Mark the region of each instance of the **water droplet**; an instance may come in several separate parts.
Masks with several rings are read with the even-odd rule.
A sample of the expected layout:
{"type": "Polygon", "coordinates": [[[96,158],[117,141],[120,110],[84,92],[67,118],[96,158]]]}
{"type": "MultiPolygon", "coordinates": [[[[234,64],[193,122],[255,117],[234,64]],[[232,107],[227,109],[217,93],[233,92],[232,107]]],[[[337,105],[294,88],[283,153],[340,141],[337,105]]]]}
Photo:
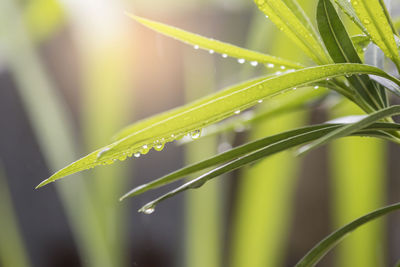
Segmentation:
{"type": "Polygon", "coordinates": [[[225,54],[220,55],[224,58],[227,58],[228,56],[228,55],[224,53],[225,54]]]}
{"type": "Polygon", "coordinates": [[[190,137],[195,140],[196,139],[200,138],[201,134],[201,130],[195,130],[190,133],[190,137]]]}
{"type": "Polygon", "coordinates": [[[286,67],[284,66],[280,66],[280,69],[284,70],[286,67]]]}
{"type": "Polygon", "coordinates": [[[136,152],[135,154],[134,152],[134,157],[138,158],[142,155],[141,154],[140,152],[136,152]]]}
{"type": "Polygon", "coordinates": [[[278,71],[274,74],[279,75],[283,73],[280,71],[278,71]]]}
{"type": "Polygon", "coordinates": [[[154,206],[145,206],[138,211],[142,212],[143,212],[143,213],[148,215],[153,213],[155,210],[154,206]]]}
{"type": "Polygon", "coordinates": [[[258,65],[258,62],[256,61],[252,61],[250,62],[251,66],[255,66],[254,67],[258,65]]]}
{"type": "Polygon", "coordinates": [[[257,103],[262,103],[264,101],[261,99],[257,101],[259,102],[257,103]]]}
{"type": "Polygon", "coordinates": [[[275,65],[271,63],[270,63],[266,65],[268,66],[266,67],[270,68],[274,68],[275,65]]]}
{"type": "Polygon", "coordinates": [[[297,88],[298,87],[294,87],[293,90],[296,90],[297,88]]]}
{"type": "Polygon", "coordinates": [[[314,89],[318,89],[320,87],[318,86],[314,86],[314,89]]]}
{"type": "Polygon", "coordinates": [[[233,113],[237,114],[241,114],[239,113],[242,111],[238,110],[233,113]]]}
{"type": "Polygon", "coordinates": [[[199,45],[194,45],[194,49],[198,50],[199,49],[199,45]]]}
{"type": "Polygon", "coordinates": [[[209,54],[214,54],[215,51],[213,50],[209,50],[209,54]]]}
{"type": "Polygon", "coordinates": [[[104,153],[110,150],[110,148],[108,147],[106,148],[105,148],[98,153],[97,158],[101,157],[104,153]]]}
{"type": "Polygon", "coordinates": [[[143,154],[143,155],[148,153],[150,149],[148,146],[149,145],[143,145],[141,149],[140,148],[140,153],[143,154]]]}
{"type": "Polygon", "coordinates": [[[361,49],[363,50],[361,51],[365,51],[364,52],[368,49],[365,47],[361,49]]]}
{"type": "Polygon", "coordinates": [[[240,64],[241,64],[245,63],[245,59],[241,58],[236,61],[240,64]]]}
{"type": "Polygon", "coordinates": [[[164,147],[165,144],[161,142],[157,141],[156,140],[154,147],[155,150],[157,151],[161,151],[164,147]]]}
{"type": "Polygon", "coordinates": [[[331,78],[326,78],[326,81],[329,81],[330,79],[331,78]]]}
{"type": "Polygon", "coordinates": [[[267,18],[269,18],[269,16],[267,15],[264,16],[267,18]]]}

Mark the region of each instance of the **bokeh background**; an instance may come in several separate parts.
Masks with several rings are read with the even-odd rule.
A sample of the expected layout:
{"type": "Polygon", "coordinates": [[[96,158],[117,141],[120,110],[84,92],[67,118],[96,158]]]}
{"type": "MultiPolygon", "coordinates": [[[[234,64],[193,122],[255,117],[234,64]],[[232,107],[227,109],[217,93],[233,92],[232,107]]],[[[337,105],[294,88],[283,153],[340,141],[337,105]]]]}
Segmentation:
{"type": "MultiPolygon", "coordinates": [[[[400,201],[399,159],[400,151],[397,146],[366,138],[347,138],[312,152],[301,158],[294,157],[294,151],[285,152],[219,178],[198,190],[185,193],[161,203],[152,215],[137,214],[138,208],[171,187],[119,202],[118,198],[134,186],[159,177],[186,164],[197,161],[247,141],[310,123],[319,123],[335,117],[360,113],[356,108],[334,95],[325,96],[323,100],[271,116],[249,128],[238,127],[232,131],[204,138],[186,145],[168,144],[164,150],[74,175],[38,190],[33,188],[52,173],[91,151],[108,143],[116,132],[127,124],[185,103],[235,83],[268,72],[263,66],[255,67],[190,47],[151,31],[128,18],[123,12],[130,12],[210,37],[285,58],[310,63],[296,46],[288,39],[248,0],[84,0],[0,0],[0,267],[31,266],[78,266],[95,267],[108,266],[169,267],[182,266],[193,267],[292,266],[316,243],[337,228],[358,217],[383,205],[400,201]]],[[[359,229],[325,257],[319,266],[394,266],[400,257],[400,214],[393,214],[359,229]]],[[[264,102],[253,111],[275,107],[297,93],[293,92],[264,102]]],[[[316,0],[299,1],[314,22],[316,0]]],[[[356,34],[357,30],[350,24],[350,32],[356,34]]],[[[396,0],[391,11],[396,14],[396,0]]]]}

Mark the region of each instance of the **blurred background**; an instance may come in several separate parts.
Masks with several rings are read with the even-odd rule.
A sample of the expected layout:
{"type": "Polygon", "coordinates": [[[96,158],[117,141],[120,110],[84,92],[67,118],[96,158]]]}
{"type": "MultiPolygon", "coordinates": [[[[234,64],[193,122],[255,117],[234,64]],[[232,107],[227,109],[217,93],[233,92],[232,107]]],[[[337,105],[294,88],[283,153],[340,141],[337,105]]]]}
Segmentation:
{"type": "MultiPolygon", "coordinates": [[[[198,161],[247,141],[311,123],[320,123],[335,117],[361,112],[354,107],[333,95],[287,112],[274,113],[248,128],[236,127],[234,131],[206,137],[186,145],[168,144],[162,152],[152,151],[144,156],[77,174],[37,190],[35,186],[54,172],[95,149],[109,143],[113,135],[125,125],[185,103],[251,77],[267,73],[263,66],[254,67],[191,47],[151,31],[128,18],[123,12],[129,12],[227,42],[290,59],[310,63],[296,46],[275,28],[251,1],[239,0],[84,0],[0,0],[0,267],[31,266],[86,266],[191,267],[292,266],[313,246],[332,231],[366,213],[384,205],[400,201],[400,166],[395,162],[400,156],[398,147],[368,138],[347,138],[312,152],[301,158],[294,157],[294,151],[284,152],[214,180],[200,189],[179,195],[160,204],[152,215],[138,214],[137,209],[170,187],[120,202],[118,198],[133,187],[154,179],[192,162],[198,161]]],[[[393,214],[359,229],[325,257],[319,266],[393,266],[400,258],[400,214],[393,214]]],[[[293,92],[266,101],[253,111],[277,106],[299,92],[293,92]]],[[[299,1],[314,22],[316,0],[299,1]]]]}

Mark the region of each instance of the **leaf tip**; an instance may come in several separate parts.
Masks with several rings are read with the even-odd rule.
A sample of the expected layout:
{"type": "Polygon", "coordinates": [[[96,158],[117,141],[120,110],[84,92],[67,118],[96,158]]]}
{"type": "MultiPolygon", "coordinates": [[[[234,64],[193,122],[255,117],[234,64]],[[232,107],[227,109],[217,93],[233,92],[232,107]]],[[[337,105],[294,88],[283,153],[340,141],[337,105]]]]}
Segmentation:
{"type": "Polygon", "coordinates": [[[53,182],[53,180],[47,179],[44,180],[39,184],[35,187],[35,191],[36,190],[52,182],[53,182]]]}

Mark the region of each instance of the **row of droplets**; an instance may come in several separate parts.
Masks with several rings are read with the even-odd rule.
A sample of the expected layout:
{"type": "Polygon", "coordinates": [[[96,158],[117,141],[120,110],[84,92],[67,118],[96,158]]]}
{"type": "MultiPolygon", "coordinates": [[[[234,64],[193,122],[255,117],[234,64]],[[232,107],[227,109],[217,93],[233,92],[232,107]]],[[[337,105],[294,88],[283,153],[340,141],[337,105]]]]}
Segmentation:
{"type": "MultiPolygon", "coordinates": [[[[236,60],[239,64],[243,64],[247,61],[243,58],[240,58],[236,60]]],[[[250,65],[254,67],[258,66],[259,62],[257,61],[250,61],[250,65]]],[[[276,64],[271,63],[267,63],[269,64],[266,64],[267,68],[273,68],[278,67],[274,65],[276,64]]],[[[228,58],[228,54],[224,53],[220,55],[224,58],[228,58]]],[[[215,51],[211,49],[207,51],[210,53],[208,54],[214,54],[215,52],[215,51]]],[[[194,49],[198,50],[201,47],[198,45],[194,45],[194,49]]],[[[282,65],[279,67],[281,70],[285,70],[286,68],[286,67],[282,65]]]]}

